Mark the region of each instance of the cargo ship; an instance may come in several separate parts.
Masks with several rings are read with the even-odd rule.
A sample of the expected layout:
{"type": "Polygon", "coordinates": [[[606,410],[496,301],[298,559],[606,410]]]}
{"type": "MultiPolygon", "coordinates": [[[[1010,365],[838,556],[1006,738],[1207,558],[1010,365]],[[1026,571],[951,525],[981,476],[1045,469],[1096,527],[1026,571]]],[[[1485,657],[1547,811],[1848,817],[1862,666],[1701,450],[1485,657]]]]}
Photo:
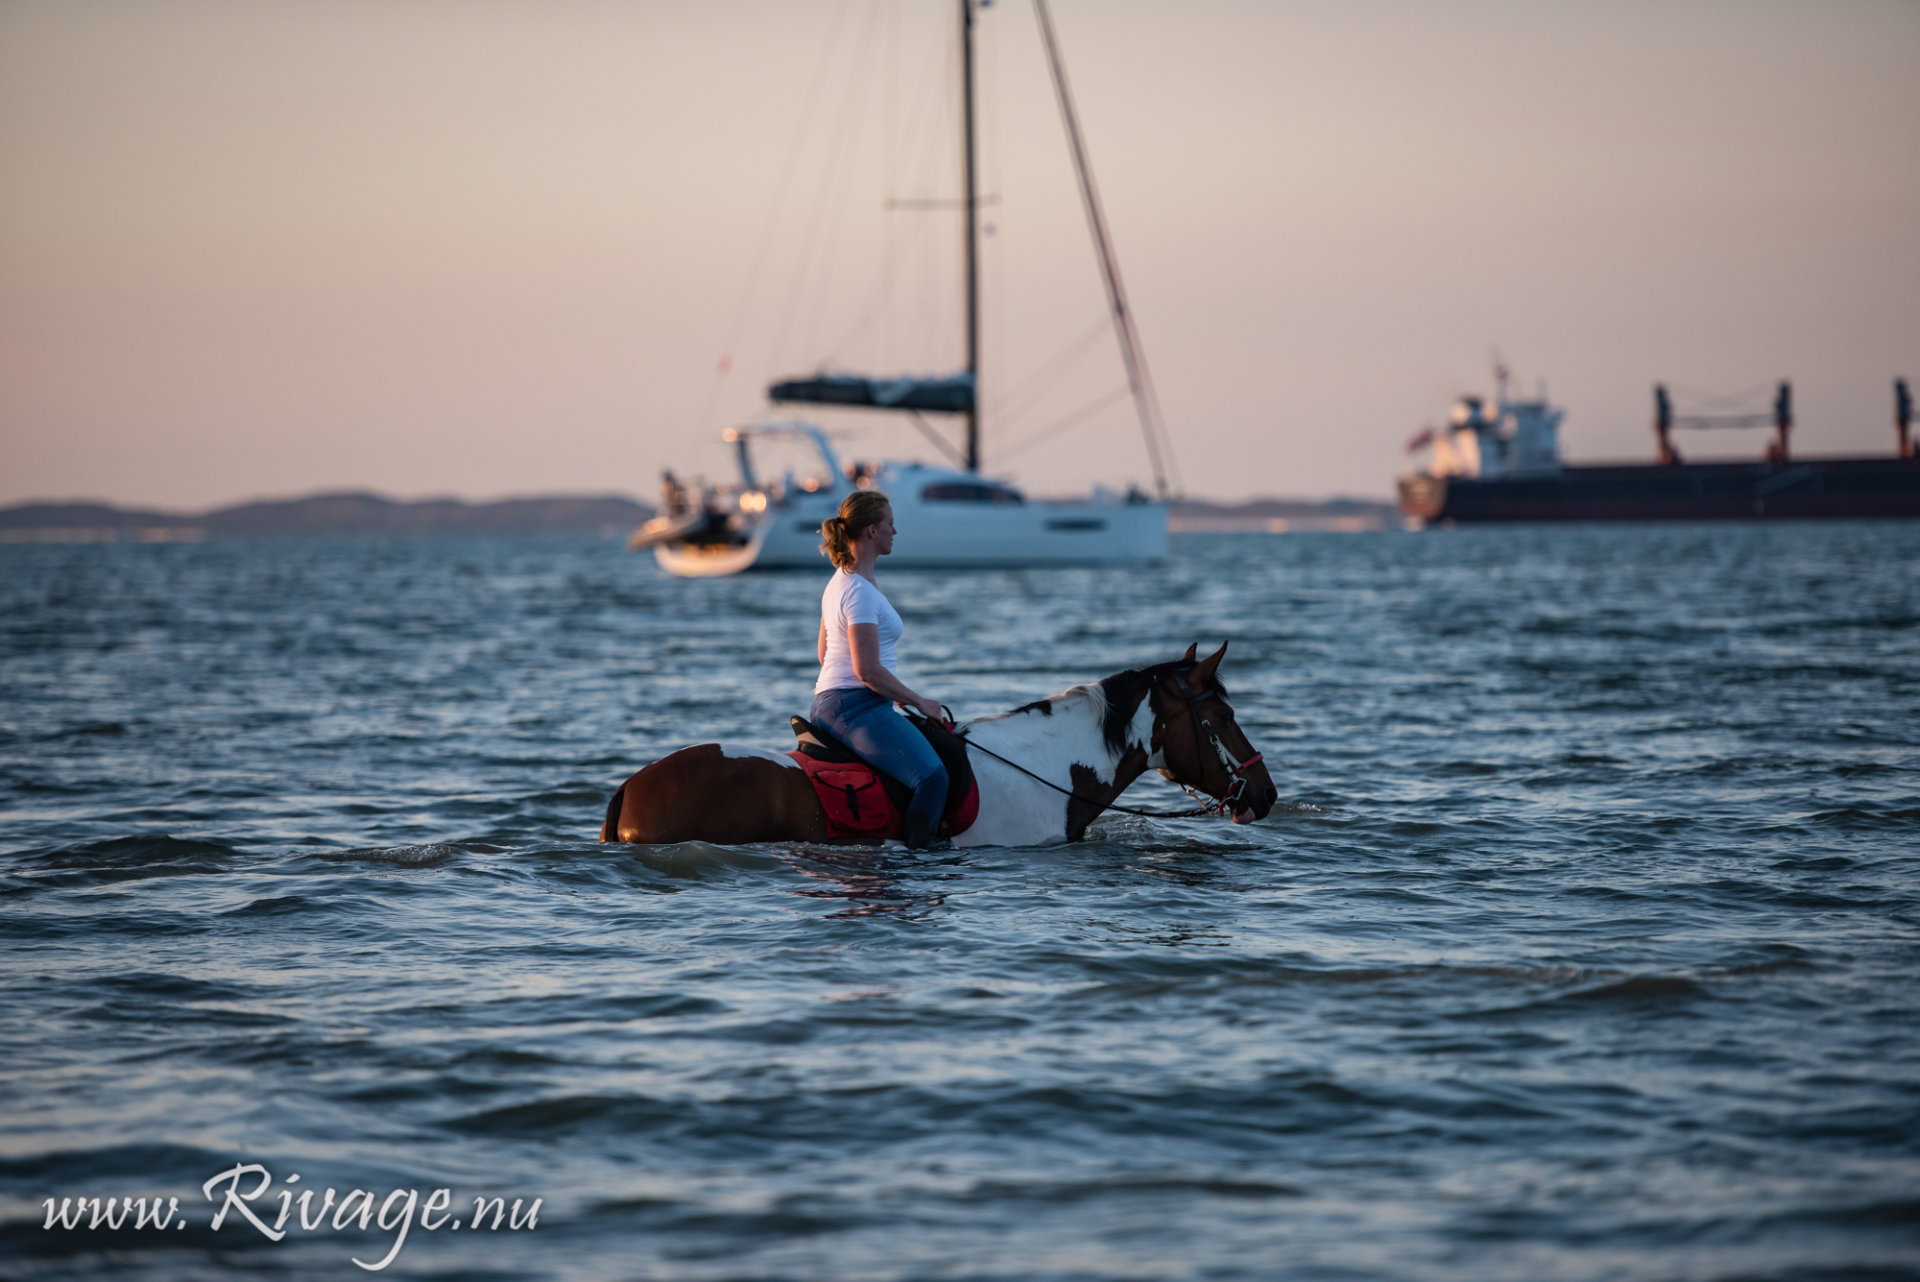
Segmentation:
{"type": "Polygon", "coordinates": [[[1560,459],[1559,427],[1565,412],[1549,404],[1543,394],[1531,400],[1508,397],[1506,370],[1496,369],[1498,392],[1491,407],[1479,396],[1461,397],[1443,428],[1423,430],[1408,443],[1409,452],[1431,450],[1425,469],[1399,480],[1401,511],[1417,525],[1476,522],[1920,517],[1920,465],[1912,435],[1912,398],[1905,379],[1894,380],[1895,452],[1885,456],[1795,457],[1790,448],[1793,414],[1791,384],[1779,383],[1770,412],[1676,414],[1665,385],[1654,387],[1655,462],[1567,466],[1560,459]],[[1672,441],[1676,429],[1772,426],[1774,432],[1762,458],[1750,461],[1687,463],[1672,441]]]}

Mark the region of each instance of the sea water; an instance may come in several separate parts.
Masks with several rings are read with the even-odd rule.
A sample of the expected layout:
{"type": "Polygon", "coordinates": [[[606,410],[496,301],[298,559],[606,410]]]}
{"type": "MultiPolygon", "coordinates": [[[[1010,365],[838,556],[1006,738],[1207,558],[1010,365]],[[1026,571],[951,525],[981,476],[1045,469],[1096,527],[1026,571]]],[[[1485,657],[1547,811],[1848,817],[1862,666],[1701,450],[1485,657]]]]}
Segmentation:
{"type": "MultiPolygon", "coordinates": [[[[1282,798],[1262,824],[1108,816],[1077,846],[955,851],[596,845],[605,799],[627,773],[682,744],[719,738],[781,750],[811,694],[819,573],[678,581],[606,541],[326,541],[0,547],[0,1257],[13,1277],[365,1276],[568,1279],[1741,1278],[1916,1277],[1920,1259],[1920,524],[1828,523],[1176,538],[1171,560],[1145,568],[880,574],[906,621],[902,675],[964,716],[1000,710],[1121,669],[1231,642],[1221,674],[1282,798]],[[165,1229],[78,1199],[178,1199],[165,1229]]],[[[1151,776],[1126,801],[1173,809],[1186,799],[1151,776]]]]}

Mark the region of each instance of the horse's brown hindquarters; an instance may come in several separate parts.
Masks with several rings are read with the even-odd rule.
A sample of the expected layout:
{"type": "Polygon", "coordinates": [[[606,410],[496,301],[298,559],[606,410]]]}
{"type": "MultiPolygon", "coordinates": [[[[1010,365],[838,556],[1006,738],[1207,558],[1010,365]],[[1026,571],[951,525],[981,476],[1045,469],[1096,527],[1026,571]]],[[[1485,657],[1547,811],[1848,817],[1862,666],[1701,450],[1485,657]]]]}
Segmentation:
{"type": "Polygon", "coordinates": [[[725,756],[715,744],[704,744],[682,749],[640,770],[621,785],[610,805],[601,840],[654,844],[693,840],[730,844],[786,840],[825,841],[826,826],[810,784],[801,770],[761,758],[725,756]]]}

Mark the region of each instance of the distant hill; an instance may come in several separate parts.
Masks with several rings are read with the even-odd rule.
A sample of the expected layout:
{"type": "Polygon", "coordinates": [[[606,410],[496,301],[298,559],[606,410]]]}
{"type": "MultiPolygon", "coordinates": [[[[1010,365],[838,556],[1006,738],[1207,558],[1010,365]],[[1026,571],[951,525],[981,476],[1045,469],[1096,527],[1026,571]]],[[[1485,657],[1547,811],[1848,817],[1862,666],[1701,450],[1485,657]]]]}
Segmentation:
{"type": "MultiPolygon", "coordinates": [[[[32,503],[0,509],[0,542],[51,541],[170,542],[208,539],[307,536],[371,536],[578,535],[623,536],[655,514],[652,507],[621,495],[528,497],[476,503],[455,499],[400,501],[369,492],[342,492],[234,505],[200,513],[181,513],[89,503],[32,503]]],[[[1275,498],[1228,504],[1188,498],[1173,505],[1168,523],[1174,532],[1240,532],[1344,531],[1400,528],[1401,516],[1393,503],[1366,499],[1292,500],[1275,498]]]]}
{"type": "Polygon", "coordinates": [[[589,534],[621,537],[654,514],[652,507],[620,495],[531,497],[476,503],[453,499],[399,501],[372,493],[351,492],[245,503],[193,515],[83,503],[34,503],[0,509],[0,541],[192,541],[211,538],[366,535],[385,536],[523,535],[589,534]]]}

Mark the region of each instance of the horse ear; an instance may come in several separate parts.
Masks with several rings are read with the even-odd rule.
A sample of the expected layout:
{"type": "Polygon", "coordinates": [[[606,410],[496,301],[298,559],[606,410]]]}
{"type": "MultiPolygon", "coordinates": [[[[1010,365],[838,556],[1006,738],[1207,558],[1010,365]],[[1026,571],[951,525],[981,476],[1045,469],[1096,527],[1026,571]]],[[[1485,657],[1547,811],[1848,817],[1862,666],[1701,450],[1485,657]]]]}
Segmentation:
{"type": "Polygon", "coordinates": [[[1214,675],[1227,650],[1227,644],[1223,642],[1219,650],[1199,663],[1189,677],[1191,687],[1196,690],[1204,688],[1213,681],[1214,675]]]}
{"type": "Polygon", "coordinates": [[[1184,656],[1179,662],[1189,664],[1196,662],[1197,646],[1197,642],[1190,645],[1184,656]]]}

